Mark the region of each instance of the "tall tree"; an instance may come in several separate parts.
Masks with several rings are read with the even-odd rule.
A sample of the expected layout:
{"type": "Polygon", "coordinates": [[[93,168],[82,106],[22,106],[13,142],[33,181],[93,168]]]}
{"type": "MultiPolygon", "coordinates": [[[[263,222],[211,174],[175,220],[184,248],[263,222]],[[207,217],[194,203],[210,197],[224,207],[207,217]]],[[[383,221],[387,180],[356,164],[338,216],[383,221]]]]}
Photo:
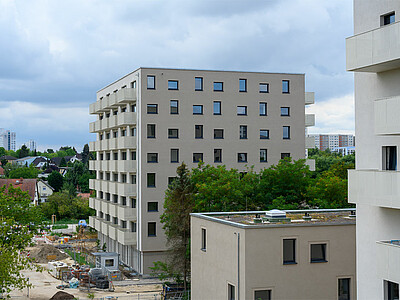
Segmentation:
{"type": "Polygon", "coordinates": [[[29,154],[29,149],[24,145],[20,148],[22,149],[17,150],[18,156],[19,158],[23,158],[28,156],[29,154]]]}
{"type": "Polygon", "coordinates": [[[48,182],[50,186],[54,188],[55,192],[56,192],[60,191],[63,185],[63,177],[59,172],[55,171],[53,171],[48,177],[48,182]]]}
{"type": "Polygon", "coordinates": [[[82,155],[82,161],[85,165],[89,159],[89,148],[88,144],[85,144],[83,148],[82,155]]]}
{"type": "Polygon", "coordinates": [[[63,167],[67,167],[67,163],[65,158],[63,156],[60,162],[60,165],[58,166],[63,167]]]}

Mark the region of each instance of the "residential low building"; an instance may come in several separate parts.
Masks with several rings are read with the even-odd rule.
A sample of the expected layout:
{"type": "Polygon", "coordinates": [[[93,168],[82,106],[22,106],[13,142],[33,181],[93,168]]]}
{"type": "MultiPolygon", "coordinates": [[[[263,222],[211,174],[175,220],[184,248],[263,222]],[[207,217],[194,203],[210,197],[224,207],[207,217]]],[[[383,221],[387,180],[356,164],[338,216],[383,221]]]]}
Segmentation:
{"type": "Polygon", "coordinates": [[[316,210],[251,212],[229,213],[195,213],[191,215],[191,299],[235,299],[259,300],[282,299],[310,300],[335,299],[345,300],[356,299],[356,225],[354,209],[316,210]]]}
{"type": "Polygon", "coordinates": [[[25,179],[22,178],[18,179],[0,179],[0,187],[5,186],[3,185],[12,186],[15,188],[19,188],[23,191],[28,192],[30,198],[33,205],[38,205],[38,204],[46,202],[48,197],[53,194],[54,190],[48,183],[41,180],[35,179],[25,179]]]}

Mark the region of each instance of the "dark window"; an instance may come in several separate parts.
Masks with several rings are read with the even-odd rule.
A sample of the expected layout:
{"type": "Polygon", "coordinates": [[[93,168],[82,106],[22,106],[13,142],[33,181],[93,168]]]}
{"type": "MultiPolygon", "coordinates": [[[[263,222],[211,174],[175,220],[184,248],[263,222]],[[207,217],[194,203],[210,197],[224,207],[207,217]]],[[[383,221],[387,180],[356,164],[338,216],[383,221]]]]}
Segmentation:
{"type": "Polygon", "coordinates": [[[281,153],[281,159],[290,158],[290,153],[281,153]]]}
{"type": "Polygon", "coordinates": [[[171,100],[170,103],[170,114],[179,114],[178,100],[171,100]]]}
{"type": "Polygon", "coordinates": [[[123,113],[127,111],[127,106],[125,106],[121,108],[121,112],[123,113]]]}
{"type": "Polygon", "coordinates": [[[203,125],[195,125],[195,138],[198,139],[203,139],[203,125]]]}
{"type": "Polygon", "coordinates": [[[113,197],[113,203],[118,203],[118,195],[114,194],[113,197]]]}
{"type": "Polygon", "coordinates": [[[290,92],[289,85],[289,80],[282,80],[282,93],[288,93],[290,92]]]}
{"type": "Polygon", "coordinates": [[[217,163],[221,163],[222,161],[222,149],[214,149],[214,162],[217,163]]]}
{"type": "Polygon", "coordinates": [[[234,300],[236,299],[235,295],[236,297],[235,292],[235,286],[230,284],[228,284],[228,300],[234,300]]]}
{"type": "Polygon", "coordinates": [[[107,152],[109,153],[106,153],[106,160],[110,160],[111,159],[110,156],[111,158],[111,153],[107,152]]]}
{"type": "Polygon", "coordinates": [[[322,244],[311,244],[310,247],[310,259],[311,263],[320,262],[327,262],[326,253],[326,244],[324,243],[322,244]]]}
{"type": "Polygon", "coordinates": [[[247,115],[247,106],[237,106],[237,115],[247,115]]]}
{"type": "Polygon", "coordinates": [[[399,298],[399,284],[389,281],[384,280],[384,299],[387,300],[398,300],[399,298]]]}
{"type": "Polygon", "coordinates": [[[224,137],[224,129],[214,129],[214,139],[223,139],[224,137]]]}
{"type": "Polygon", "coordinates": [[[339,279],[338,280],[338,300],[350,300],[350,278],[341,278],[339,279]]]}
{"type": "Polygon", "coordinates": [[[114,259],[105,259],[105,267],[113,267],[114,265],[114,259]]]}
{"type": "Polygon", "coordinates": [[[260,102],[259,105],[259,112],[260,116],[266,116],[267,114],[267,103],[263,102],[260,102]]]}
{"type": "Polygon", "coordinates": [[[267,162],[267,149],[260,149],[260,162],[267,162]]]}
{"type": "Polygon", "coordinates": [[[131,160],[136,160],[136,151],[132,151],[134,152],[131,152],[131,160]]]}
{"type": "Polygon", "coordinates": [[[193,115],[202,115],[203,113],[203,105],[193,105],[193,115]]]}
{"type": "Polygon", "coordinates": [[[223,82],[214,82],[214,91],[221,91],[222,93],[223,89],[223,82]]]}
{"type": "Polygon", "coordinates": [[[178,163],[179,161],[179,149],[171,149],[171,154],[170,152],[171,156],[171,163],[178,163]]]}
{"type": "Polygon", "coordinates": [[[240,163],[247,162],[247,153],[238,153],[238,162],[240,163]]]}
{"type": "Polygon", "coordinates": [[[178,129],[168,129],[168,138],[172,139],[173,138],[177,138],[175,139],[179,138],[179,133],[178,129]]]}
{"type": "Polygon", "coordinates": [[[147,173],[147,187],[156,187],[156,174],[154,173],[147,173]]]}
{"type": "Polygon", "coordinates": [[[147,153],[147,162],[150,163],[157,163],[158,161],[158,153],[147,153]]]}
{"type": "Polygon", "coordinates": [[[290,116],[290,108],[288,107],[281,107],[281,116],[290,116]]]}
{"type": "Polygon", "coordinates": [[[131,182],[129,183],[136,184],[136,175],[131,175],[131,182]]]}
{"type": "Polygon", "coordinates": [[[148,75],[147,78],[147,89],[155,89],[155,76],[151,75],[148,75]]]}
{"type": "Polygon", "coordinates": [[[157,114],[158,112],[158,105],[156,104],[147,104],[147,114],[157,114]]]}
{"type": "Polygon", "coordinates": [[[127,221],[121,220],[121,227],[124,229],[128,228],[127,227],[127,221]]]}
{"type": "Polygon", "coordinates": [[[136,198],[131,198],[133,197],[130,198],[131,208],[136,208],[136,198]]]}
{"type": "Polygon", "coordinates": [[[147,124],[147,138],[155,138],[156,136],[156,125],[154,124],[147,124]]]}
{"type": "Polygon", "coordinates": [[[240,139],[247,139],[247,126],[245,125],[240,125],[240,139]]]}
{"type": "Polygon", "coordinates": [[[133,127],[131,130],[131,136],[136,136],[136,127],[133,127]]]}
{"type": "Polygon", "coordinates": [[[213,114],[216,115],[221,115],[221,101],[214,101],[213,104],[213,114]]]}
{"type": "Polygon", "coordinates": [[[156,236],[156,222],[148,222],[148,234],[149,238],[151,236],[156,236]]]}
{"type": "Polygon", "coordinates": [[[148,212],[157,212],[158,210],[158,202],[148,202],[148,212]]]}
{"type": "Polygon", "coordinates": [[[383,148],[382,146],[383,162],[383,170],[397,170],[397,147],[395,146],[384,146],[383,148]]]}
{"type": "Polygon", "coordinates": [[[195,91],[202,91],[203,89],[203,78],[201,77],[195,77],[195,91]]]}
{"type": "Polygon", "coordinates": [[[257,290],[259,291],[254,291],[254,300],[271,300],[271,290],[257,290]]]}
{"type": "Polygon", "coordinates": [[[260,83],[259,86],[259,92],[262,93],[269,93],[269,84],[267,83],[260,83]]]}
{"type": "Polygon", "coordinates": [[[118,225],[118,218],[117,217],[113,217],[113,223],[114,225],[118,225]]]}
{"type": "Polygon", "coordinates": [[[206,251],[206,230],[205,228],[201,228],[201,250],[206,251]]]}
{"type": "Polygon", "coordinates": [[[169,80],[168,83],[168,90],[178,90],[178,81],[176,80],[169,80]]]}
{"type": "Polygon", "coordinates": [[[283,264],[296,264],[296,239],[283,239],[283,264]]]}
{"type": "Polygon", "coordinates": [[[136,104],[132,104],[134,105],[131,105],[131,110],[132,112],[136,112],[136,104]]]}
{"type": "Polygon", "coordinates": [[[130,87],[132,88],[136,88],[136,81],[132,81],[134,82],[131,82],[130,87]]]}
{"type": "Polygon", "coordinates": [[[113,153],[113,158],[114,160],[118,160],[118,152],[114,152],[116,153],[113,153]]]}
{"type": "Polygon", "coordinates": [[[269,139],[269,130],[265,129],[260,129],[260,139],[269,139]]]}
{"type": "Polygon", "coordinates": [[[247,79],[239,79],[239,92],[247,92],[247,79]]]}
{"type": "Polygon", "coordinates": [[[193,162],[195,163],[199,163],[197,162],[203,161],[203,153],[193,153],[193,162]]]}
{"type": "Polygon", "coordinates": [[[381,18],[383,22],[382,26],[383,25],[387,25],[391,24],[395,22],[395,14],[393,11],[392,13],[382,16],[381,18]]]}
{"type": "Polygon", "coordinates": [[[108,221],[109,223],[110,219],[110,215],[108,214],[106,214],[106,221],[108,221]]]}
{"type": "Polygon", "coordinates": [[[122,152],[122,160],[127,160],[127,152],[122,152]]]}
{"type": "Polygon", "coordinates": [[[115,131],[113,133],[113,138],[117,138],[118,137],[118,133],[119,132],[115,131]]]}
{"type": "Polygon", "coordinates": [[[136,232],[136,222],[130,222],[131,224],[131,232],[136,232]]]}
{"type": "Polygon", "coordinates": [[[283,126],[283,139],[290,139],[290,126],[283,126]]]}

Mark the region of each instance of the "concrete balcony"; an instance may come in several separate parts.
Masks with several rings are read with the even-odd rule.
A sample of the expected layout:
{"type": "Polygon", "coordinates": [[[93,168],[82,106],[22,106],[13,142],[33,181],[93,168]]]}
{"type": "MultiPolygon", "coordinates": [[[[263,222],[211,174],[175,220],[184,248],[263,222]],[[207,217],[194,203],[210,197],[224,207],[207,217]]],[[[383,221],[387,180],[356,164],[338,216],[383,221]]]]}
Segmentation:
{"type": "Polygon", "coordinates": [[[117,213],[118,209],[117,208],[117,204],[110,202],[106,203],[108,204],[108,212],[111,216],[116,217],[117,217],[117,213]]]}
{"type": "Polygon", "coordinates": [[[107,151],[108,150],[117,150],[118,148],[118,138],[113,138],[109,140],[108,140],[109,142],[107,151]]]}
{"type": "Polygon", "coordinates": [[[306,136],[305,139],[305,148],[308,149],[312,149],[316,147],[315,144],[315,138],[311,136],[306,136]]]}
{"type": "Polygon", "coordinates": [[[315,126],[315,115],[313,114],[305,114],[305,125],[306,127],[310,127],[315,126]]]}
{"type": "Polygon", "coordinates": [[[97,230],[98,231],[102,230],[101,229],[101,219],[97,217],[93,216],[89,216],[89,227],[91,227],[97,230]]]}
{"type": "Polygon", "coordinates": [[[310,170],[311,171],[315,171],[315,160],[313,159],[306,159],[305,165],[308,165],[310,170]]]}
{"type": "Polygon", "coordinates": [[[108,96],[106,96],[99,100],[94,103],[90,104],[89,110],[91,114],[98,114],[114,109],[120,105],[124,105],[128,103],[134,102],[137,100],[136,93],[136,89],[128,88],[119,90],[117,93],[113,93],[108,96]]]}
{"type": "Polygon", "coordinates": [[[306,92],[305,95],[305,105],[310,105],[315,103],[315,93],[313,92],[306,92]]]}
{"type": "Polygon", "coordinates": [[[121,161],[117,161],[117,163],[116,170],[111,170],[109,171],[127,172],[135,172],[137,168],[137,161],[131,160],[123,160],[121,161]]]}
{"type": "Polygon", "coordinates": [[[109,233],[109,226],[110,222],[106,221],[103,220],[101,223],[101,233],[105,235],[108,235],[109,233]]]}
{"type": "Polygon", "coordinates": [[[102,113],[100,112],[105,112],[109,110],[109,101],[108,97],[103,97],[102,101],[101,99],[100,102],[100,107],[99,112],[102,113]]]}
{"type": "Polygon", "coordinates": [[[118,225],[113,224],[109,224],[108,227],[108,236],[112,239],[116,240],[117,238],[117,231],[118,225]]]}
{"type": "Polygon", "coordinates": [[[100,165],[100,161],[94,160],[89,160],[89,170],[99,170],[100,165]]]}
{"type": "Polygon", "coordinates": [[[129,229],[118,228],[117,231],[117,238],[118,242],[124,245],[136,245],[136,233],[134,232],[129,231],[129,229]]]}
{"type": "Polygon", "coordinates": [[[89,207],[93,209],[95,209],[95,199],[91,197],[89,199],[89,207]]]}
{"type": "Polygon", "coordinates": [[[395,282],[400,282],[400,246],[398,240],[394,240],[390,241],[380,241],[376,242],[376,256],[377,274],[378,278],[383,278],[390,281],[395,282]]]}
{"type": "Polygon", "coordinates": [[[109,95],[108,100],[108,104],[109,108],[113,108],[117,107],[117,94],[115,93],[113,93],[109,95]]]}
{"type": "Polygon", "coordinates": [[[125,88],[120,90],[119,90],[117,94],[117,101],[119,104],[123,104],[133,102],[137,100],[136,93],[136,89],[130,88],[125,88]]]}
{"type": "Polygon", "coordinates": [[[100,113],[101,106],[101,102],[100,101],[96,101],[95,103],[90,104],[89,109],[90,114],[95,114],[100,113]]]}
{"type": "Polygon", "coordinates": [[[118,205],[117,210],[117,215],[120,219],[128,221],[132,221],[137,219],[136,208],[132,208],[127,206],[118,205]]]}
{"type": "Polygon", "coordinates": [[[94,222],[95,218],[94,220],[95,217],[93,216],[89,216],[89,227],[94,228],[95,224],[94,226],[95,220],[94,222]]]}
{"type": "Polygon", "coordinates": [[[400,209],[400,172],[394,171],[364,170],[349,170],[349,187],[348,194],[349,202],[357,204],[358,203],[375,206],[400,209]]]}
{"type": "Polygon", "coordinates": [[[350,37],[346,39],[346,67],[348,71],[365,72],[371,72],[376,73],[391,70],[400,67],[400,40],[397,38],[400,34],[400,23],[398,22],[392,24],[380,27],[376,29],[350,37]]]}
{"type": "Polygon", "coordinates": [[[126,136],[118,139],[118,149],[136,149],[136,137],[130,136],[126,136]]]}
{"type": "Polygon", "coordinates": [[[400,134],[400,121],[398,117],[400,114],[400,96],[395,96],[397,97],[392,97],[383,99],[379,99],[374,101],[374,108],[375,130],[375,134],[390,135],[396,135],[400,134]]]}
{"type": "Polygon", "coordinates": [[[118,186],[118,191],[119,195],[123,196],[128,197],[136,196],[136,184],[128,183],[119,183],[118,186]]]}
{"type": "Polygon", "coordinates": [[[109,146],[109,140],[102,140],[100,141],[91,142],[90,141],[89,146],[90,151],[104,151],[108,150],[109,146]]]}
{"type": "Polygon", "coordinates": [[[89,179],[89,189],[95,189],[95,179],[89,179]]]}

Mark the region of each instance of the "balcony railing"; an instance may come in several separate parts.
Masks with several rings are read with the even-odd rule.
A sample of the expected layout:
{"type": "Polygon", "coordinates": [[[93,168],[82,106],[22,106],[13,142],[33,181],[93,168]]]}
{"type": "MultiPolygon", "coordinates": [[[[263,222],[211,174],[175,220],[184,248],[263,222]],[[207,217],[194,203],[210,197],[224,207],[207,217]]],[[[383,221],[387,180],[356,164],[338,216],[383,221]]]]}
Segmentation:
{"type": "Polygon", "coordinates": [[[315,115],[313,114],[306,114],[305,117],[305,125],[306,127],[310,127],[315,126],[315,115]]]}
{"type": "Polygon", "coordinates": [[[391,98],[379,99],[374,101],[375,132],[377,134],[396,135],[400,134],[400,120],[398,116],[400,115],[400,96],[390,97],[391,98]]]}
{"type": "Polygon", "coordinates": [[[315,103],[315,93],[313,92],[306,92],[305,95],[305,105],[310,105],[315,103]]]}
{"type": "Polygon", "coordinates": [[[117,238],[118,242],[124,245],[135,245],[136,243],[136,233],[134,232],[132,232],[128,229],[118,228],[117,231],[117,238]]]}
{"type": "Polygon", "coordinates": [[[400,246],[397,240],[390,240],[386,241],[380,241],[376,242],[376,252],[375,256],[377,261],[376,265],[380,266],[377,269],[377,273],[378,278],[383,278],[390,281],[398,282],[400,277],[400,259],[399,261],[400,253],[400,246]]]}
{"type": "Polygon", "coordinates": [[[100,100],[99,100],[94,103],[90,104],[90,109],[89,107],[90,114],[98,114],[115,108],[120,105],[124,105],[127,103],[133,102],[137,100],[136,93],[136,89],[129,88],[125,88],[120,90],[116,93],[113,93],[108,96],[109,97],[105,96],[100,100]]]}

